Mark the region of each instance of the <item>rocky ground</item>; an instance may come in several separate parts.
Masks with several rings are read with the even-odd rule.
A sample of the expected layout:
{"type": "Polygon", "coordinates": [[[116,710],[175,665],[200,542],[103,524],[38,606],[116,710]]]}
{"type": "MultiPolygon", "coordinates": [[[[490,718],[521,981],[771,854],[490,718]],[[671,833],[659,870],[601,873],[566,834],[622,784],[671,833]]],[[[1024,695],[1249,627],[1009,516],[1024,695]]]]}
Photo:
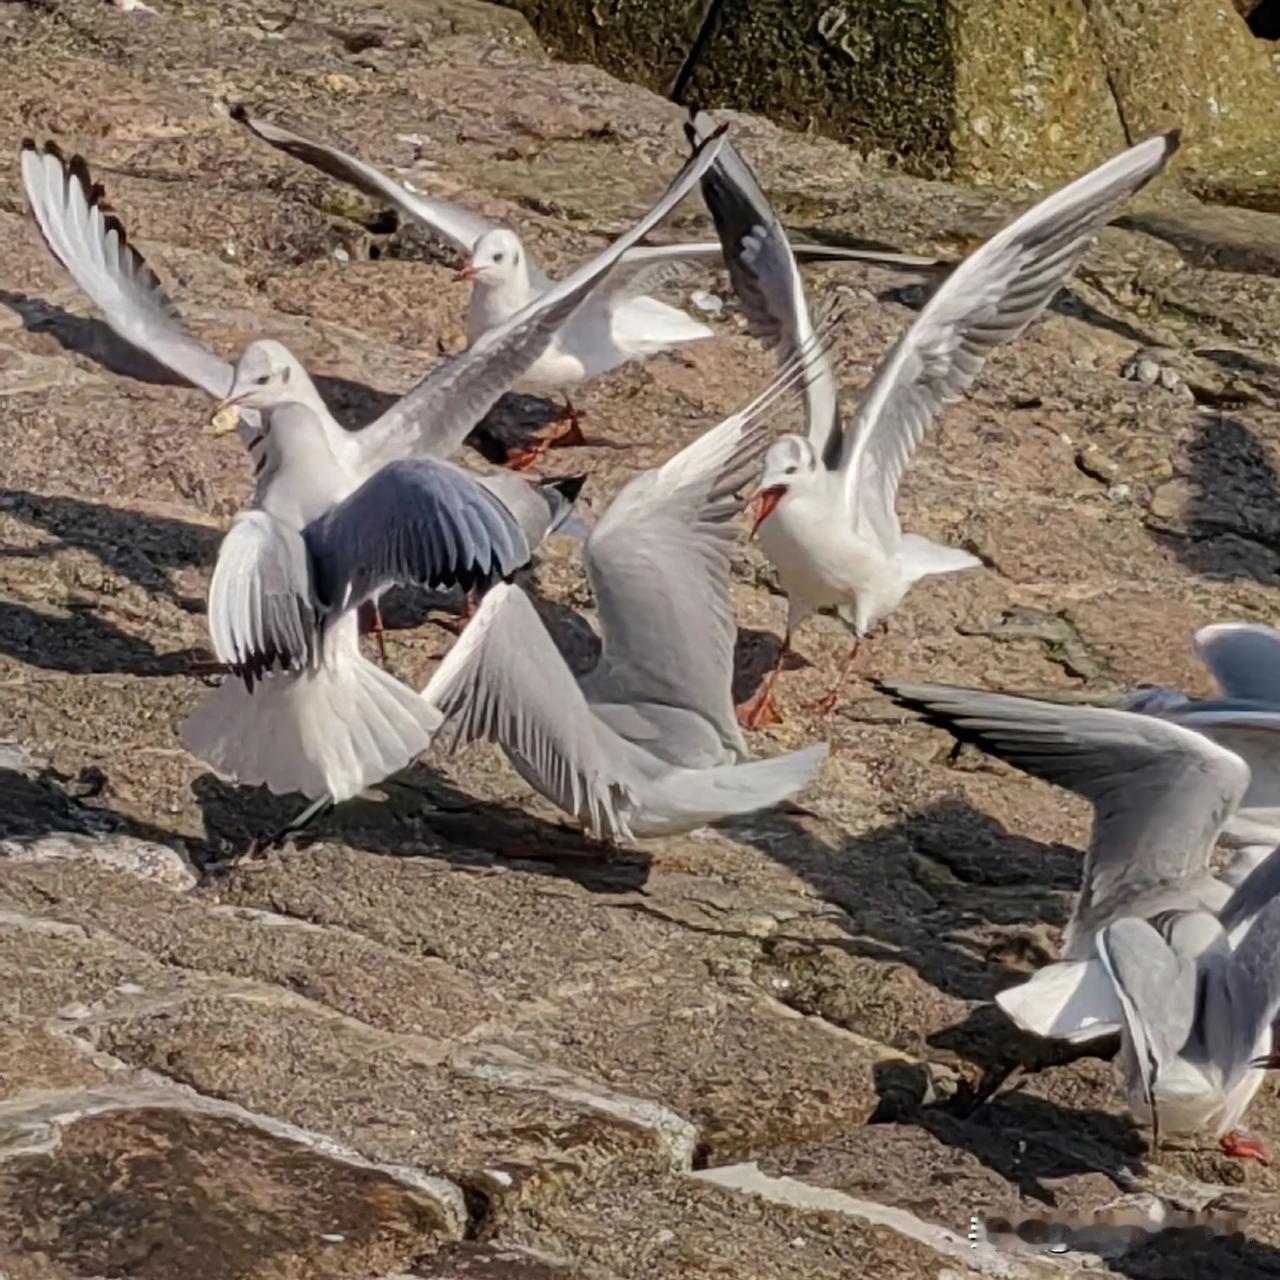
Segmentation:
{"type": "MultiPolygon", "coordinates": [[[[1105,1059],[1051,1062],[992,1013],[990,996],[1052,952],[1076,881],[1087,818],[1080,804],[903,719],[859,682],[829,725],[804,711],[832,677],[847,641],[834,621],[811,623],[780,689],[788,720],[753,743],[766,754],[829,735],[833,755],[800,806],[601,860],[487,748],[424,762],[263,865],[220,866],[296,804],[223,784],[179,748],[174,727],[203,691],[188,669],[205,645],[203,598],[220,532],[251,489],[242,452],[207,433],[208,400],[160,380],[110,339],[25,217],[15,157],[23,134],[82,151],[199,335],[225,354],[263,333],[289,342],[356,422],[461,340],[465,294],[444,254],[377,208],[261,146],[228,119],[225,103],[241,99],[518,226],[553,268],[577,259],[639,212],[684,154],[677,108],[590,68],[552,64],[516,15],[461,0],[317,1],[293,10],[227,0],[156,0],[156,16],[98,3],[1,3],[0,394],[0,1272],[12,1280],[78,1277],[605,1279],[1059,1276],[1091,1260],[967,1243],[970,1215],[1059,1216],[1129,1203],[1231,1212],[1242,1235],[1195,1248],[1168,1238],[1092,1266],[1133,1277],[1280,1275],[1280,1174],[1186,1142],[1149,1155],[1105,1059]],[[1015,1061],[1030,1068],[1020,1086],[974,1109],[978,1081],[1015,1061]]],[[[908,525],[980,553],[988,568],[920,587],[871,652],[870,671],[1094,697],[1146,679],[1204,690],[1188,641],[1196,626],[1228,618],[1271,620],[1280,576],[1280,219],[1265,213],[1196,206],[1171,185],[1100,240],[1074,286],[937,426],[908,476],[908,525]]],[[[1008,211],[991,194],[877,174],[846,149],[742,116],[737,135],[790,225],[808,234],[956,254],[1008,211]]],[[[725,299],[714,341],[605,379],[582,396],[592,429],[629,445],[552,458],[590,471],[585,504],[596,511],[633,471],[662,460],[763,384],[772,363],[745,335],[721,277],[690,282],[725,299]]],[[[849,304],[838,359],[851,395],[921,301],[920,285],[862,268],[813,274],[814,294],[849,304]]],[[[776,652],[784,605],[752,548],[738,563],[739,693],[749,693],[776,652]]],[[[446,613],[407,593],[389,611],[394,668],[421,683],[450,642],[446,613]]],[[[536,573],[549,618],[584,655],[591,601],[572,543],[555,543],[536,573]]],[[[1266,1086],[1248,1119],[1280,1141],[1280,1102],[1266,1086]]],[[[704,211],[690,201],[670,234],[706,231],[704,211]]]]}

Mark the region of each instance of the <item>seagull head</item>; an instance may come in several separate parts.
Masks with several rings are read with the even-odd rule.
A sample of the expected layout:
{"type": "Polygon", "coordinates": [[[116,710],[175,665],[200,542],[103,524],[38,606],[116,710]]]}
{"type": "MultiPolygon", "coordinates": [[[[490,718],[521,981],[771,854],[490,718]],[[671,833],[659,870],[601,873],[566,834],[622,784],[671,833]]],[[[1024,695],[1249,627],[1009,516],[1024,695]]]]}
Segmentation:
{"type": "Polygon", "coordinates": [[[754,537],[759,528],[797,484],[803,484],[806,478],[814,474],[817,468],[817,458],[811,443],[803,437],[789,435],[781,438],[771,446],[765,456],[763,473],[759,487],[747,503],[747,508],[753,518],[750,536],[754,537]]]}
{"type": "Polygon", "coordinates": [[[231,390],[218,407],[218,415],[233,405],[267,410],[287,401],[298,399],[306,380],[300,365],[286,347],[272,340],[258,340],[246,347],[236,362],[231,390]]]}
{"type": "Polygon", "coordinates": [[[520,239],[514,232],[504,229],[496,229],[483,235],[476,241],[470,262],[458,272],[458,278],[493,284],[499,284],[514,279],[523,266],[524,252],[520,239]]]}

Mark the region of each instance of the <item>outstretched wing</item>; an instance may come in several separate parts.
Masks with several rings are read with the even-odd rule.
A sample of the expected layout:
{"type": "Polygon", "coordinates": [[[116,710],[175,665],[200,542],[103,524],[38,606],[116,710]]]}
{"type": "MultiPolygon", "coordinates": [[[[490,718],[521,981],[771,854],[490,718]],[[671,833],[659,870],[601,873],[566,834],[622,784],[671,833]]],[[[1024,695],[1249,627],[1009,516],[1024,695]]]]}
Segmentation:
{"type": "Polygon", "coordinates": [[[1206,995],[1206,1045],[1222,1071],[1228,1090],[1254,1057],[1261,1036],[1280,1013],[1280,899],[1273,898],[1260,912],[1238,946],[1221,977],[1226,999],[1212,1000],[1206,995]]]}
{"type": "Polygon", "coordinates": [[[306,138],[279,125],[252,117],[244,106],[238,105],[232,109],[232,117],[269,145],[377,199],[384,200],[457,250],[469,255],[476,241],[497,226],[482,216],[449,201],[425,196],[413,192],[372,166],[332,146],[306,138]]]}
{"type": "Polygon", "coordinates": [[[309,563],[306,547],[300,534],[260,509],[238,514],[220,548],[208,600],[208,624],[216,657],[244,680],[248,689],[276,666],[286,670],[310,667],[318,654],[319,617],[312,601],[309,563]]]}
{"type": "MultiPolygon", "coordinates": [[[[224,397],[232,386],[233,372],[229,365],[185,330],[176,307],[143,257],[128,240],[124,226],[102,208],[102,190],[92,182],[86,162],[77,155],[67,162],[52,142],[39,147],[29,140],[24,141],[20,169],[28,201],[48,248],[102,314],[107,324],[119,337],[217,399],[224,397]]],[[[254,410],[240,410],[246,438],[257,435],[259,420],[254,410]]]]}
{"type": "Polygon", "coordinates": [[[931,685],[892,684],[884,687],[900,703],[921,711],[926,718],[1030,774],[1076,792],[1092,803],[1096,817],[1082,900],[1096,904],[1120,894],[1174,886],[1203,872],[1217,835],[1242,798],[1250,781],[1246,763],[1200,734],[1163,719],[1111,709],[1053,704],[1016,696],[931,685]]]}
{"type": "Polygon", "coordinates": [[[472,475],[446,462],[433,459],[413,459],[385,465],[344,501],[308,526],[303,535],[312,560],[316,600],[328,610],[345,610],[395,583],[435,587],[456,585],[468,590],[512,573],[529,561],[530,549],[519,524],[503,504],[472,475]]]}
{"type": "Polygon", "coordinates": [[[579,817],[590,832],[600,838],[631,839],[626,813],[633,803],[632,776],[618,738],[603,731],[557,647],[522,590],[505,582],[492,588],[425,688],[422,696],[444,714],[445,720],[437,740],[455,747],[479,739],[500,745],[526,779],[567,812],[579,817]]]}
{"type": "Polygon", "coordinates": [[[1177,133],[1152,138],[1122,153],[1024,213],[964,261],[948,277],[878,367],[845,434],[842,453],[827,464],[843,470],[850,508],[859,529],[893,548],[901,535],[895,505],[902,473],[940,407],[958,398],[972,384],[993,348],[1016,338],[1050,301],[1083,256],[1095,236],[1123,203],[1159,172],[1178,145],[1177,133]]]}
{"type": "MultiPolygon", "coordinates": [[[[743,507],[735,493],[752,475],[769,439],[764,426],[770,410],[803,377],[803,368],[793,364],[777,376],[755,402],[713,428],[660,467],[633,478],[614,499],[586,541],[585,562],[596,600],[603,639],[602,660],[582,684],[591,702],[627,706],[636,717],[671,718],[670,711],[691,711],[710,724],[724,746],[745,757],[747,750],[734,714],[731,692],[736,627],[730,594],[730,553],[740,529],[733,521],[743,507]]],[[[656,734],[653,749],[658,753],[678,746],[656,734]]]]}
{"type": "Polygon", "coordinates": [[[463,352],[436,367],[364,432],[369,432],[368,447],[387,459],[423,451],[444,458],[458,448],[466,434],[517,381],[547,348],[562,325],[604,279],[621,256],[665,216],[684,197],[716,155],[724,139],[717,137],[688,161],[650,212],[601,254],[549,288],[504,323],[486,331],[463,352]]]}
{"type": "Polygon", "coordinates": [[[1280,705],[1280,630],[1260,624],[1212,624],[1196,632],[1194,642],[1197,653],[1208,668],[1226,697],[1280,705]]]}
{"type": "MultiPolygon", "coordinates": [[[[785,363],[815,344],[808,304],[794,254],[782,226],[749,167],[732,145],[726,145],[702,181],[703,194],[715,224],[730,279],[747,315],[750,332],[779,353],[779,360],[785,363]]],[[[839,451],[842,432],[838,401],[838,388],[826,351],[815,351],[810,363],[806,393],[806,415],[809,437],[819,456],[839,451]]],[[[690,141],[696,143],[708,135],[714,124],[705,113],[696,114],[685,128],[690,141]]]]}

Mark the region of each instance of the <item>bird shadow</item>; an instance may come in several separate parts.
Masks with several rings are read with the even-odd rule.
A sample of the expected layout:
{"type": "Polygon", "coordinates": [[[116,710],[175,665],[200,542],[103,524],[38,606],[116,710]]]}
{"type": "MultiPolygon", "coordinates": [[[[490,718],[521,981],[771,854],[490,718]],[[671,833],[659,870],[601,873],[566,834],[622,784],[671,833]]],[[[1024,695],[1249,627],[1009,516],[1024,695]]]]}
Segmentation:
{"type": "Polygon", "coordinates": [[[206,655],[190,648],[161,654],[145,639],[126,633],[88,609],[72,609],[62,616],[47,614],[22,604],[0,600],[0,651],[32,667],[81,675],[115,673],[144,677],[163,677],[190,673],[193,662],[206,655]]]}
{"type": "Polygon", "coordinates": [[[110,792],[110,778],[97,766],[86,767],[73,777],[45,765],[19,769],[0,764],[0,839],[33,840],[50,834],[125,835],[173,847],[186,847],[187,842],[169,831],[118,813],[106,802],[110,792]]]}
{"type": "MultiPolygon", "coordinates": [[[[641,888],[649,876],[650,858],[644,852],[611,850],[565,825],[549,822],[514,805],[478,799],[454,786],[438,772],[420,763],[378,785],[379,799],[359,797],[343,803],[292,838],[296,848],[336,840],[348,847],[391,857],[432,857],[462,868],[480,869],[502,866],[574,882],[593,892],[619,893],[641,888]]],[[[208,773],[196,779],[192,788],[203,815],[208,849],[199,857],[202,869],[237,859],[256,841],[294,819],[305,802],[299,796],[276,796],[264,789],[231,785],[208,773]]]]}
{"type": "MultiPolygon", "coordinates": [[[[0,290],[0,302],[17,314],[27,332],[52,335],[66,351],[83,356],[112,374],[155,385],[189,386],[186,380],[119,336],[101,319],[79,316],[42,299],[11,290],[0,290]]],[[[468,434],[465,443],[494,465],[502,465],[511,451],[527,449],[539,443],[537,434],[555,421],[560,409],[544,398],[508,392],[468,434]]],[[[401,397],[337,375],[313,375],[313,380],[337,421],[353,432],[375,420],[401,397]]]]}
{"type": "Polygon", "coordinates": [[[1280,480],[1262,442],[1244,422],[1222,414],[1202,416],[1187,450],[1189,492],[1184,509],[1171,525],[1161,526],[1148,520],[1148,532],[1186,567],[1207,578],[1220,581],[1252,579],[1274,584],[1280,576],[1280,480]]]}
{"type": "Polygon", "coordinates": [[[189,612],[204,612],[204,601],[175,594],[170,577],[170,571],[212,563],[222,535],[217,529],[164,516],[144,514],[64,495],[46,495],[24,490],[0,489],[0,511],[51,536],[55,540],[33,547],[0,547],[0,559],[39,559],[52,556],[68,546],[88,552],[114,572],[146,590],[151,595],[166,595],[189,612]]]}

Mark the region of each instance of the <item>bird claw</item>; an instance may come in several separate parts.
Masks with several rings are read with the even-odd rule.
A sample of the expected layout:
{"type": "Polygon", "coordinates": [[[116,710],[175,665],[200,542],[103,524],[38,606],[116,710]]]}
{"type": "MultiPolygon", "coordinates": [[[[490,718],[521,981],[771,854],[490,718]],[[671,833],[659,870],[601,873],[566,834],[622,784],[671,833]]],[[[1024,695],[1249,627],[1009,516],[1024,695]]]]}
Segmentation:
{"type": "Polygon", "coordinates": [[[782,723],[783,717],[773,701],[771,687],[765,685],[754,696],[736,707],[737,720],[742,728],[754,731],[770,725],[782,723]]]}
{"type": "Polygon", "coordinates": [[[1233,1131],[1221,1137],[1220,1148],[1224,1155],[1235,1158],[1254,1160],[1263,1165],[1270,1165],[1271,1161],[1270,1155],[1260,1140],[1243,1134],[1238,1131],[1233,1131]]]}

